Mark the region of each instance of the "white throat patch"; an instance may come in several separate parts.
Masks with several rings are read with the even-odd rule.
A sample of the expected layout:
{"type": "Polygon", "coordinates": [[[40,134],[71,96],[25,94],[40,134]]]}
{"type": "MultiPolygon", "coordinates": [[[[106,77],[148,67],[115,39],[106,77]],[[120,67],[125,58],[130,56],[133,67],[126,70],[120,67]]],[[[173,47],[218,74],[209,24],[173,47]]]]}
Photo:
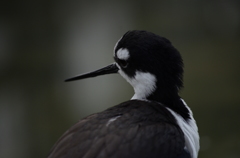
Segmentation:
{"type": "Polygon", "coordinates": [[[135,94],[134,95],[131,99],[146,99],[151,93],[155,91],[156,87],[156,77],[152,74],[150,73],[137,71],[135,77],[132,79],[130,79],[130,84],[133,86],[135,94]]]}
{"type": "Polygon", "coordinates": [[[155,91],[156,87],[156,78],[153,74],[146,72],[136,71],[135,77],[131,78],[128,76],[122,71],[120,66],[116,63],[117,67],[118,65],[119,70],[118,72],[120,73],[122,77],[126,79],[132,86],[134,89],[135,94],[134,95],[131,99],[146,99],[151,93],[155,91]]]}

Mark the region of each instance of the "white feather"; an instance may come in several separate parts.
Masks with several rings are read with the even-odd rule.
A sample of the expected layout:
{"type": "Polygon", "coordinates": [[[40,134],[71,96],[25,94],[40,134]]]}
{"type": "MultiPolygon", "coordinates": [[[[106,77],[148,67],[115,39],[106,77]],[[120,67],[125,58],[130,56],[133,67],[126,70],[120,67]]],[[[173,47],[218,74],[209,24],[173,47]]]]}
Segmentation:
{"type": "Polygon", "coordinates": [[[122,117],[120,116],[116,116],[116,117],[109,119],[106,125],[107,126],[109,126],[112,122],[116,121],[119,117],[122,117]]]}
{"type": "Polygon", "coordinates": [[[153,74],[146,72],[136,71],[135,76],[131,78],[122,71],[120,66],[116,63],[117,67],[118,65],[119,70],[118,72],[120,73],[122,77],[126,79],[132,86],[134,89],[135,94],[134,95],[131,99],[138,99],[143,100],[147,98],[151,93],[155,91],[156,87],[156,78],[153,74]]]}
{"type": "Polygon", "coordinates": [[[180,116],[180,115],[168,108],[168,109],[172,114],[175,118],[176,119],[179,126],[182,130],[184,134],[185,140],[185,145],[187,149],[190,153],[192,158],[197,158],[198,156],[198,152],[200,147],[199,143],[199,139],[198,128],[196,124],[196,122],[193,117],[191,109],[190,109],[184,101],[185,100],[181,99],[184,104],[188,109],[190,113],[190,120],[187,121],[180,116]]]}
{"type": "Polygon", "coordinates": [[[117,52],[116,54],[118,58],[119,59],[123,60],[127,60],[130,56],[128,49],[124,48],[120,48],[117,52]]]}

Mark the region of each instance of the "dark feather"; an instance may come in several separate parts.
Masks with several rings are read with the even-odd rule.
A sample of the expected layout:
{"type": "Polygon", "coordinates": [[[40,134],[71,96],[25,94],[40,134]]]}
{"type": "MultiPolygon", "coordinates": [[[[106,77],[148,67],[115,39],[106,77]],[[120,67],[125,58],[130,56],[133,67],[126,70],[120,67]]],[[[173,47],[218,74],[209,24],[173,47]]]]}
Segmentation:
{"type": "Polygon", "coordinates": [[[136,100],[132,100],[123,103],[99,113],[91,115],[83,119],[66,131],[54,146],[49,155],[48,158],[166,158],[189,157],[189,154],[184,150],[185,142],[183,133],[177,124],[175,119],[169,111],[162,105],[160,103],[136,100]],[[117,118],[113,122],[108,122],[111,118],[117,118]]]}

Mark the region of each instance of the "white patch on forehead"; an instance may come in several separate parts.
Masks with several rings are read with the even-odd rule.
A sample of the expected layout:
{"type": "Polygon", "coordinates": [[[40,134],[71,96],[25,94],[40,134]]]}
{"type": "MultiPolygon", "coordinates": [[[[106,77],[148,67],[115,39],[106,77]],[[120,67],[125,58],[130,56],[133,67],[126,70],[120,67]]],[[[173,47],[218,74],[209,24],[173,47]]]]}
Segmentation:
{"type": "Polygon", "coordinates": [[[134,89],[135,94],[134,95],[131,99],[142,99],[140,100],[146,99],[149,95],[155,91],[156,87],[156,78],[153,74],[146,72],[136,71],[136,72],[135,76],[131,78],[121,70],[121,68],[116,62],[116,64],[119,69],[119,71],[118,71],[122,77],[126,79],[132,86],[134,89]]]}
{"type": "Polygon", "coordinates": [[[118,59],[125,60],[129,59],[130,55],[128,49],[124,48],[120,48],[116,53],[116,57],[117,55],[118,59]]]}

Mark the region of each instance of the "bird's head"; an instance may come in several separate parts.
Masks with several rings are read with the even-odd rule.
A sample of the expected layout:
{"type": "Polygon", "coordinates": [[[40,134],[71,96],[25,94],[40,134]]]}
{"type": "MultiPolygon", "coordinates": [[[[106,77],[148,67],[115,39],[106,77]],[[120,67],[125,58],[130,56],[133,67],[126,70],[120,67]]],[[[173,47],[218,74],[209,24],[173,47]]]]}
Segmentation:
{"type": "Polygon", "coordinates": [[[132,99],[150,99],[155,97],[155,93],[178,93],[179,89],[181,89],[183,85],[182,79],[183,77],[183,64],[181,56],[179,52],[174,48],[169,40],[165,38],[152,33],[150,32],[133,30],[135,31],[129,31],[122,36],[114,48],[114,58],[115,62],[105,67],[95,71],[84,74],[71,78],[65,81],[71,81],[86,78],[93,77],[106,74],[117,73],[121,74],[134,88],[135,94],[132,99]]]}

